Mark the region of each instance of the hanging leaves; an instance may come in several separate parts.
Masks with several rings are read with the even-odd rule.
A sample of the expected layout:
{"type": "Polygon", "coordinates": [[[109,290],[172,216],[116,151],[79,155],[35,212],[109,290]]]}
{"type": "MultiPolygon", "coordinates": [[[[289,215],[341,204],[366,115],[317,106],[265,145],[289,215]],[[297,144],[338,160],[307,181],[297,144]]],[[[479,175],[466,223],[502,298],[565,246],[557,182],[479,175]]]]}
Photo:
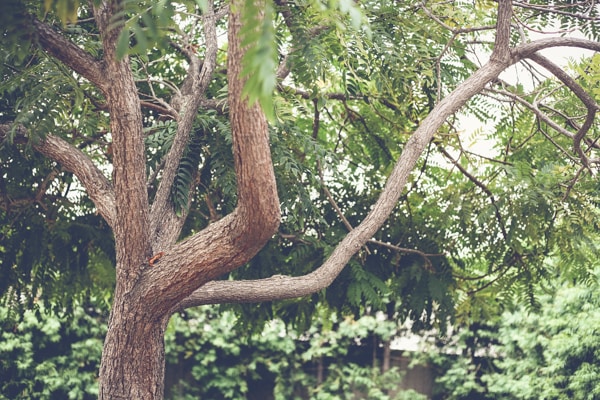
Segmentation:
{"type": "Polygon", "coordinates": [[[243,26],[241,31],[242,39],[242,44],[246,49],[242,62],[242,75],[246,80],[242,95],[247,97],[249,103],[253,104],[258,101],[268,119],[272,121],[274,117],[273,92],[276,84],[276,72],[278,57],[277,41],[273,24],[274,12],[271,0],[260,2],[253,0],[246,0],[242,12],[242,20],[243,26]]]}

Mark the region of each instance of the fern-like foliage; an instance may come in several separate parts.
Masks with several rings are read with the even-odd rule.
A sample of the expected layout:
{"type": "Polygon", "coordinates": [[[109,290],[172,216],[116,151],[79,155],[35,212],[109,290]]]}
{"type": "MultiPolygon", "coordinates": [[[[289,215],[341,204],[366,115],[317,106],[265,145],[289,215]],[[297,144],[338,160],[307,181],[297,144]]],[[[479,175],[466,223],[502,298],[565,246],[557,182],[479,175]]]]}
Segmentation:
{"type": "Polygon", "coordinates": [[[202,138],[203,134],[202,130],[197,130],[194,134],[185,150],[184,154],[180,161],[178,169],[171,190],[171,200],[176,214],[180,217],[188,213],[191,200],[190,194],[194,186],[195,181],[198,177],[198,167],[202,159],[202,138]]]}

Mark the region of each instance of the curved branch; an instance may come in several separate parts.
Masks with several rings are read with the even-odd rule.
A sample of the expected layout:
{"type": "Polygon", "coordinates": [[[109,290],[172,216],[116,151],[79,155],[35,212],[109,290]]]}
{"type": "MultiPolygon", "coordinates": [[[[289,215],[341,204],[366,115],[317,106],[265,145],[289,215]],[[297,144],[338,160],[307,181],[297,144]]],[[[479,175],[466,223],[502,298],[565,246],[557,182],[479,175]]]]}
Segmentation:
{"type": "MultiPolygon", "coordinates": [[[[238,203],[234,212],[164,252],[164,256],[153,266],[146,269],[137,286],[139,297],[147,309],[157,314],[157,318],[175,309],[181,300],[206,283],[246,263],[257,253],[277,230],[281,218],[274,171],[270,151],[267,121],[258,104],[250,105],[247,98],[242,96],[242,89],[245,82],[241,75],[241,63],[244,53],[240,39],[241,20],[240,11],[244,0],[236,0],[230,6],[228,41],[228,66],[227,71],[229,95],[230,118],[233,142],[233,151],[238,190],[238,203]]],[[[262,0],[257,0],[257,9],[261,8],[262,0]]]]}
{"type": "Polygon", "coordinates": [[[330,285],[354,254],[375,234],[391,213],[401,195],[410,175],[428,144],[447,118],[457,111],[471,98],[479,92],[511,64],[509,49],[508,32],[510,28],[511,6],[509,0],[499,0],[498,35],[495,49],[488,63],[483,66],[434,107],[432,111],[408,140],[380,196],[365,219],[340,242],[323,265],[307,275],[295,277],[279,276],[258,280],[236,281],[215,281],[206,284],[180,303],[182,308],[205,304],[254,302],[302,297],[316,292],[330,285]]]}
{"type": "MultiPolygon", "coordinates": [[[[488,92],[495,93],[509,98],[522,105],[535,114],[538,119],[560,134],[574,140],[576,135],[559,125],[546,114],[535,104],[530,103],[521,97],[507,90],[487,89],[488,92]]],[[[545,135],[555,146],[569,157],[571,157],[561,146],[556,143],[549,137],[545,135]]],[[[592,147],[598,149],[600,145],[596,143],[590,142],[588,144],[592,147]]],[[[581,130],[580,126],[575,129],[581,130]]]]}
{"type": "Polygon", "coordinates": [[[573,47],[591,50],[598,52],[600,51],[600,42],[584,39],[569,37],[555,37],[551,38],[546,38],[519,45],[511,51],[511,59],[510,63],[513,64],[523,59],[532,57],[538,51],[554,47],[573,47]]]}
{"type": "Polygon", "coordinates": [[[94,84],[103,92],[110,83],[106,79],[103,69],[103,64],[62,35],[53,30],[51,27],[35,18],[33,18],[32,24],[35,26],[39,43],[45,51],[94,84]]]}
{"type": "Polygon", "coordinates": [[[564,84],[580,99],[587,109],[587,115],[583,124],[573,138],[573,146],[575,151],[582,161],[583,165],[589,168],[589,159],[581,147],[581,143],[587,133],[593,124],[597,112],[599,107],[594,98],[590,95],[572,78],[564,71],[548,59],[538,54],[532,54],[529,58],[545,68],[560,80],[564,84]]]}
{"type": "MultiPolygon", "coordinates": [[[[85,188],[90,198],[94,203],[100,215],[105,219],[109,226],[113,227],[116,219],[115,194],[112,185],[87,155],[80,150],[59,137],[54,135],[49,134],[38,142],[33,144],[33,148],[37,151],[60,164],[68,171],[76,175],[79,180],[85,188]]],[[[4,140],[9,132],[12,128],[10,124],[0,124],[0,142],[4,140]]],[[[16,128],[18,136],[24,138],[28,135],[24,127],[20,126],[16,128]]]]}

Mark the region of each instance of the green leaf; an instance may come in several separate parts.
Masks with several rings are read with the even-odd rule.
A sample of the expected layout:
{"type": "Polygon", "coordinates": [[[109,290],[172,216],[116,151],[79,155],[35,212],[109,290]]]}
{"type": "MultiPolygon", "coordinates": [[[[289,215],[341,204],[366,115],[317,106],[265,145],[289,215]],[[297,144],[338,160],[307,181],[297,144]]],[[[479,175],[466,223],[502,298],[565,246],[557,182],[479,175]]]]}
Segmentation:
{"type": "Polygon", "coordinates": [[[118,38],[116,48],[116,56],[118,59],[122,59],[128,53],[129,49],[129,39],[130,41],[129,33],[130,35],[129,29],[128,29],[124,27],[121,31],[118,38]]]}

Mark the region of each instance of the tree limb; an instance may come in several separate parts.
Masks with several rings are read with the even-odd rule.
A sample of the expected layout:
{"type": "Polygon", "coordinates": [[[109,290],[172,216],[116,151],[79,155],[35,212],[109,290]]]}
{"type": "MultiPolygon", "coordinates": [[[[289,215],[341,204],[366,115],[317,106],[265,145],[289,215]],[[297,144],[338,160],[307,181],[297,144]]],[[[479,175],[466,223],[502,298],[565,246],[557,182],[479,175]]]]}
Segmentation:
{"type": "Polygon", "coordinates": [[[177,131],[170,150],[165,159],[161,180],[151,208],[150,231],[152,235],[152,246],[155,253],[171,246],[179,237],[187,213],[178,217],[170,200],[171,189],[182,157],[189,140],[195,118],[203,99],[204,94],[211,80],[216,64],[216,57],[218,48],[216,28],[216,16],[213,10],[213,3],[209,0],[207,12],[204,16],[204,29],[207,46],[204,61],[200,60],[195,54],[188,52],[190,63],[187,76],[180,90],[180,95],[176,95],[172,103],[178,111],[177,122],[177,131]]]}
{"type": "Polygon", "coordinates": [[[35,26],[39,42],[44,50],[49,54],[59,60],[73,70],[97,86],[100,90],[104,91],[111,83],[107,80],[103,70],[103,63],[95,59],[88,53],[44,23],[33,17],[32,24],[35,26]]]}
{"type": "Polygon", "coordinates": [[[205,304],[255,302],[302,297],[316,292],[330,285],[354,254],[375,234],[391,213],[403,191],[405,185],[418,160],[432,138],[448,117],[460,109],[470,98],[478,93],[512,63],[509,50],[509,36],[511,12],[510,0],[499,0],[498,33],[495,48],[489,62],[473,74],[444,99],[438,103],[432,111],[423,121],[407,142],[380,196],[365,219],[342,240],[322,265],[314,271],[306,275],[296,277],[280,276],[257,280],[237,281],[215,281],[206,284],[180,303],[181,308],[205,304]]]}
{"type": "MultiPolygon", "coordinates": [[[[85,153],[59,137],[51,134],[48,134],[38,142],[33,144],[33,148],[37,151],[60,164],[68,171],[75,174],[86,190],[91,199],[94,203],[99,214],[105,219],[109,226],[113,227],[116,219],[115,193],[110,182],[85,153]]],[[[0,124],[0,143],[4,140],[12,128],[11,124],[0,124]]],[[[27,134],[25,127],[18,125],[16,134],[20,137],[26,138],[27,134]]]]}
{"type": "MultiPolygon", "coordinates": [[[[164,256],[152,267],[147,267],[138,284],[139,296],[145,307],[159,318],[175,309],[181,300],[206,283],[246,263],[257,253],[277,230],[279,225],[280,211],[274,172],[269,146],[267,121],[258,104],[249,105],[247,97],[242,97],[242,89],[245,82],[241,76],[242,60],[244,54],[239,33],[242,25],[240,13],[244,0],[234,0],[230,6],[228,37],[228,66],[227,70],[230,114],[233,144],[233,151],[238,190],[236,210],[194,235],[166,250],[164,256]]],[[[257,7],[261,7],[261,0],[257,0],[257,7]]]]}
{"type": "Polygon", "coordinates": [[[511,51],[511,58],[510,63],[513,64],[526,58],[530,58],[537,52],[544,49],[555,47],[573,47],[591,50],[598,52],[600,51],[600,42],[585,39],[570,37],[554,37],[552,38],[546,38],[519,45],[511,51]]]}
{"type": "Polygon", "coordinates": [[[587,114],[586,119],[573,138],[573,146],[575,151],[580,158],[585,167],[590,168],[589,159],[581,147],[581,143],[587,133],[593,124],[597,112],[599,107],[594,98],[590,95],[572,78],[564,71],[545,57],[538,54],[534,54],[528,57],[549,71],[568,87],[582,102],[585,106],[587,110],[587,114]]]}
{"type": "Polygon", "coordinates": [[[117,55],[117,43],[124,21],[115,20],[115,15],[121,15],[123,4],[118,0],[108,0],[99,3],[93,10],[100,33],[104,54],[104,68],[105,78],[109,83],[105,89],[106,102],[110,116],[110,130],[112,135],[113,167],[113,181],[116,203],[116,219],[128,223],[114,223],[113,228],[116,249],[117,279],[116,296],[130,290],[135,284],[141,268],[147,257],[151,255],[151,249],[149,237],[149,210],[148,193],[146,187],[146,159],[141,104],[131,67],[130,58],[126,55],[120,59],[117,55]]]}

